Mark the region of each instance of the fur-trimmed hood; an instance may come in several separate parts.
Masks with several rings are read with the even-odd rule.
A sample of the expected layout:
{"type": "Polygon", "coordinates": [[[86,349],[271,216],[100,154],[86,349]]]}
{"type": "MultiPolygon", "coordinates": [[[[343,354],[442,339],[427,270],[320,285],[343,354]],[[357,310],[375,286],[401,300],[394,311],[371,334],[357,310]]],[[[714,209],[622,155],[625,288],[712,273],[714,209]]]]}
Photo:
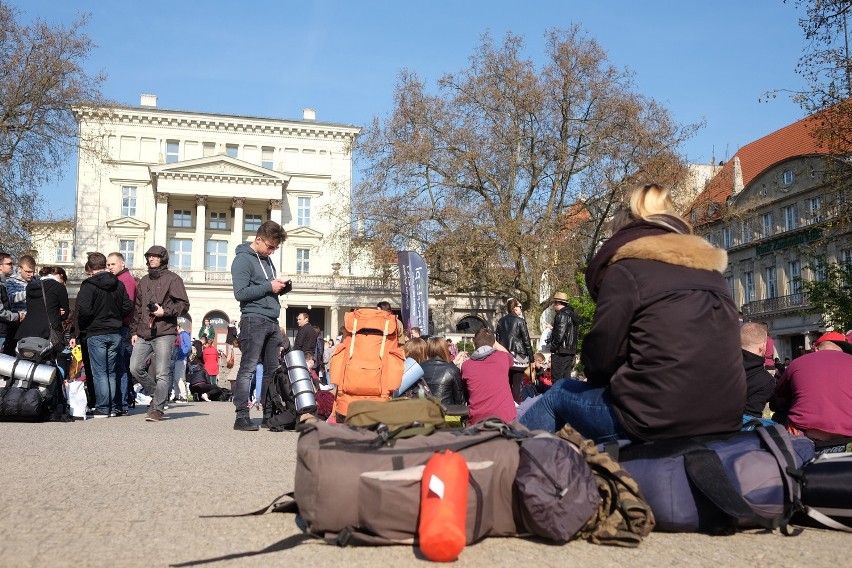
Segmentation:
{"type": "Polygon", "coordinates": [[[632,241],[620,247],[612,257],[609,264],[626,259],[644,259],[657,261],[688,268],[710,270],[722,273],[726,270],[728,261],[726,251],[712,245],[704,239],[698,236],[673,233],[642,237],[632,241]]]}

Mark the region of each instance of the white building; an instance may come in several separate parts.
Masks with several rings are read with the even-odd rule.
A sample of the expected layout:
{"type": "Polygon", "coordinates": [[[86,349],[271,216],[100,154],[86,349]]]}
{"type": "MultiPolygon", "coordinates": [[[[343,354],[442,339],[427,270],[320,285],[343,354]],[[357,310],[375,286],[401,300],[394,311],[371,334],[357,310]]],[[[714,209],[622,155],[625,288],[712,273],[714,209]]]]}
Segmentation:
{"type": "MultiPolygon", "coordinates": [[[[239,317],[239,307],[232,294],[230,267],[236,245],[252,239],[263,220],[278,221],[287,231],[288,239],[272,258],[280,273],[294,279],[294,291],[282,298],[281,325],[294,330],[296,313],[307,310],[326,336],[336,337],[343,311],[356,306],[372,306],[385,298],[398,307],[400,291],[397,277],[375,277],[372,268],[349,262],[349,203],[352,178],[352,145],[361,130],[357,126],[318,122],[314,111],[306,108],[301,121],[158,109],[156,95],[142,95],[140,106],[119,106],[107,109],[75,108],[82,138],[99,137],[105,141],[105,156],[80,152],[77,175],[75,226],[33,223],[33,246],[38,252],[39,264],[57,263],[70,272],[69,292],[73,298],[83,276],[82,269],[89,252],[122,252],[135,275],[144,275],[144,252],[155,243],[169,249],[169,267],[184,278],[192,306],[186,318],[197,324],[209,317],[221,326],[239,317]]],[[[495,300],[436,294],[431,299],[436,333],[454,331],[462,318],[473,317],[492,324],[497,308],[495,300]]]]}

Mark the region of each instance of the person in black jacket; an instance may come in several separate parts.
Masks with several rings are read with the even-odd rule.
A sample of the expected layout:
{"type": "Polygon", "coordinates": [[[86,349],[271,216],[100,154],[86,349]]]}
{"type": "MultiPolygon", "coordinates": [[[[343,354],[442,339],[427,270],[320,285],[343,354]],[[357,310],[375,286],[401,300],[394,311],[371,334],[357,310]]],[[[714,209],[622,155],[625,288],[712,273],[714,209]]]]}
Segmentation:
{"type": "Polygon", "coordinates": [[[310,323],[308,312],[300,312],[297,316],[296,320],[299,327],[293,345],[293,349],[302,351],[306,354],[308,353],[315,354],[317,342],[318,334],[314,327],[310,323]]]}
{"type": "Polygon", "coordinates": [[[579,321],[573,309],[568,303],[568,296],[563,292],[557,292],[553,298],[553,308],[556,312],[553,323],[553,328],[551,338],[551,373],[553,380],[570,377],[574,365],[579,321]]]}
{"type": "Polygon", "coordinates": [[[79,332],[85,335],[91,366],[90,370],[95,390],[95,418],[124,415],[118,382],[119,358],[123,349],[123,342],[121,338],[121,329],[124,317],[132,311],[133,307],[123,284],[116,276],[106,269],[106,256],[97,252],[89,255],[88,264],[93,274],[81,283],[80,290],[77,297],[77,320],[79,332]]]}
{"type": "Polygon", "coordinates": [[[519,402],[524,373],[531,364],[534,355],[526,323],[522,316],[522,308],[520,302],[511,297],[506,304],[507,315],[503,316],[498,322],[496,330],[496,339],[513,357],[513,366],[510,370],[508,378],[513,398],[517,402],[519,402]]]}
{"type": "MultiPolygon", "coordinates": [[[[62,275],[57,273],[57,267],[49,266],[39,270],[40,278],[32,278],[26,286],[26,316],[18,328],[14,339],[19,340],[26,337],[39,337],[45,339],[50,339],[50,329],[62,331],[62,321],[68,317],[70,309],[68,295],[62,275]]],[[[54,346],[54,352],[58,354],[65,346],[60,344],[54,346]]]]}
{"type": "Polygon", "coordinates": [[[445,339],[438,337],[432,337],[427,340],[427,359],[419,363],[423,371],[423,379],[427,384],[433,396],[437,398],[445,405],[463,405],[467,403],[460,370],[451,360],[445,339]]]}
{"type": "Polygon", "coordinates": [[[748,417],[761,418],[765,407],[774,393],[775,379],[764,367],[764,362],[767,334],[766,326],[756,323],[751,322],[743,324],[740,330],[743,361],[746,377],[747,393],[746,402],[743,415],[748,417]]]}
{"type": "Polygon", "coordinates": [[[554,431],[569,423],[584,436],[599,442],[627,437],[645,441],[740,431],[747,390],[740,343],[737,311],[722,273],[727,267],[727,253],[692,233],[691,227],[675,213],[668,190],[651,183],[632,192],[629,212],[618,215],[613,234],[591,261],[586,272],[586,284],[597,305],[591,328],[582,345],[582,361],[587,382],[561,379],[524,414],[521,421],[527,428],[554,431]]]}

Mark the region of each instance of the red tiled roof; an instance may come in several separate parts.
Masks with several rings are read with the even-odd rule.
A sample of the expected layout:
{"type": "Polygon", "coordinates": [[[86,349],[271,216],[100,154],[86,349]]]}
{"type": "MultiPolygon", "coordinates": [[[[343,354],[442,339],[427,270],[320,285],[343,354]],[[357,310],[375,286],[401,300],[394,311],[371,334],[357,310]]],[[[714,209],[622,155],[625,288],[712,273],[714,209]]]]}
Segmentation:
{"type": "Polygon", "coordinates": [[[768,167],[790,157],[829,153],[826,145],[816,140],[813,135],[815,128],[819,126],[818,115],[812,115],[767,135],[740,148],[731,159],[726,162],[721,170],[695,200],[691,209],[699,207],[703,210],[697,222],[707,221],[705,206],[714,203],[724,205],[733,191],[735,158],[739,158],[744,188],[758,175],[768,167]]]}

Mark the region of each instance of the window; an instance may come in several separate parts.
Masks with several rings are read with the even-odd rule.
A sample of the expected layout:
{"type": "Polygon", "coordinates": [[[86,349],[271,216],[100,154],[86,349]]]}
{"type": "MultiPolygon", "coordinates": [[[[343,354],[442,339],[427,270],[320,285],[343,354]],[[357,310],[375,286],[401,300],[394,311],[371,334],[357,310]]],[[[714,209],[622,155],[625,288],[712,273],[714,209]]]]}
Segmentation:
{"type": "Polygon", "coordinates": [[[191,211],[187,210],[177,210],[177,209],[173,211],[173,220],[172,227],[192,227],[192,216],[191,211]]]}
{"type": "Polygon", "coordinates": [[[238,156],[238,145],[234,144],[226,144],[226,155],[233,158],[237,158],[238,156]]]}
{"type": "Polygon", "coordinates": [[[750,220],[742,220],[740,226],[740,244],[744,244],[749,243],[753,240],[753,233],[750,220]]]}
{"type": "Polygon", "coordinates": [[[228,271],[227,241],[212,240],[207,242],[207,246],[206,269],[210,271],[228,271]]]}
{"type": "Polygon", "coordinates": [[[227,223],[226,214],[223,212],[210,212],[210,218],[209,229],[227,229],[227,223]]]}
{"type": "Polygon", "coordinates": [[[727,249],[731,248],[732,242],[732,236],[730,227],[724,227],[722,230],[722,240],[723,248],[727,249]]]}
{"type": "Polygon", "coordinates": [[[259,229],[261,224],[262,224],[261,215],[257,215],[247,214],[244,220],[244,231],[249,232],[255,232],[259,229]]]}
{"type": "Polygon", "coordinates": [[[174,140],[166,140],[166,163],[174,163],[179,161],[179,142],[174,140]]]}
{"type": "Polygon", "coordinates": [[[261,163],[262,167],[269,169],[273,169],[274,153],[274,148],[270,147],[262,147],[262,154],[261,163]]]}
{"type": "Polygon", "coordinates": [[[734,285],[734,280],[733,276],[726,276],[725,279],[728,286],[730,293],[731,297],[735,302],[734,285]]]}
{"type": "Polygon", "coordinates": [[[131,268],[135,266],[135,240],[123,240],[119,240],[119,252],[123,255],[125,259],[125,263],[127,268],[131,268]]]}
{"type": "Polygon", "coordinates": [[[191,268],[192,243],[192,239],[171,239],[169,242],[169,268],[187,270],[191,268]]]}
{"type": "Polygon", "coordinates": [[[754,279],[753,272],[749,271],[744,273],[744,303],[747,304],[754,300],[754,279]]]}
{"type": "Polygon", "coordinates": [[[216,144],[212,142],[203,142],[203,157],[207,157],[215,155],[216,151],[216,144]]]}
{"type": "Polygon", "coordinates": [[[56,263],[65,263],[70,262],[71,258],[71,243],[68,241],[58,241],[57,246],[56,263]]]}
{"type": "Polygon", "coordinates": [[[769,299],[776,298],[778,294],[777,285],[777,276],[776,267],[767,267],[765,271],[765,299],[769,299]]]}
{"type": "Polygon", "coordinates": [[[309,249],[296,249],[296,274],[309,274],[309,249]]]}
{"type": "Polygon", "coordinates": [[[788,262],[788,288],[791,294],[799,294],[801,291],[801,264],[799,260],[788,262]]]}
{"type": "Polygon", "coordinates": [[[817,223],[822,221],[822,216],[821,197],[817,196],[808,200],[809,210],[811,218],[811,223],[817,223]]]}
{"type": "Polygon", "coordinates": [[[298,197],[297,204],[297,226],[310,226],[311,202],[311,197],[298,197]]]}
{"type": "Polygon", "coordinates": [[[819,258],[814,258],[811,264],[811,268],[813,275],[813,280],[821,282],[826,280],[827,276],[827,268],[826,264],[824,260],[819,258]]]}
{"type": "Polygon", "coordinates": [[[784,220],[785,231],[789,231],[798,228],[798,221],[797,208],[795,204],[788,206],[783,208],[783,212],[784,220]]]}
{"type": "Polygon", "coordinates": [[[136,216],[137,200],[137,188],[134,186],[122,186],[122,193],[121,216],[136,216]]]}
{"type": "Polygon", "coordinates": [[[852,249],[843,249],[840,254],[840,259],[841,263],[846,264],[852,264],[852,249]]]}
{"type": "Polygon", "coordinates": [[[787,186],[793,183],[794,179],[794,175],[792,171],[793,170],[786,170],[785,172],[784,170],[782,177],[782,181],[783,185],[787,186]]]}
{"type": "Polygon", "coordinates": [[[768,212],[761,215],[761,238],[766,238],[772,236],[774,232],[774,221],[772,212],[768,212]]]}

